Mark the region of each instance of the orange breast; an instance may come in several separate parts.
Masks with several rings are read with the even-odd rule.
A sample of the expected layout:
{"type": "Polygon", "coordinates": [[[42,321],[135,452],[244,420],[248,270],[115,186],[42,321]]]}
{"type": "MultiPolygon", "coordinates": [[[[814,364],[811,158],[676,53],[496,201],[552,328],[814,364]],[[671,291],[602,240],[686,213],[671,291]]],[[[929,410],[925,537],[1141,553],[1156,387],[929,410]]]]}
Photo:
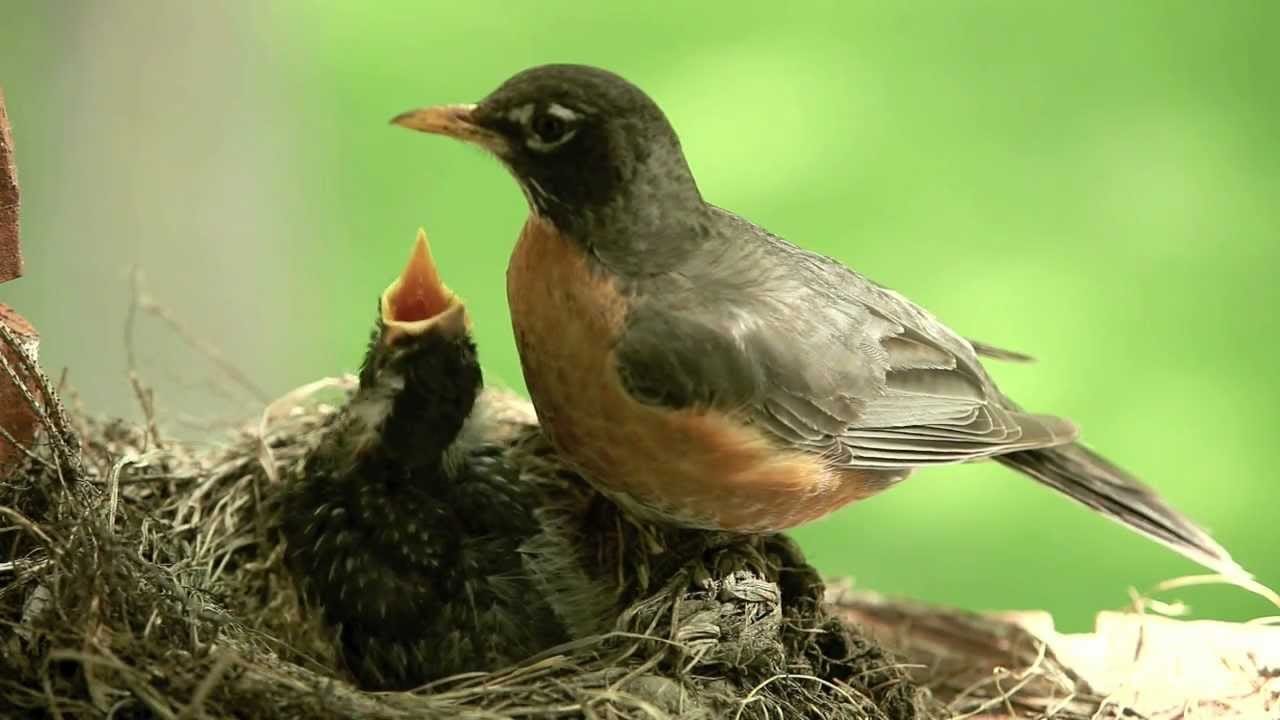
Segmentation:
{"type": "Polygon", "coordinates": [[[526,224],[507,270],[508,298],[525,380],[545,432],[561,454],[578,466],[595,486],[634,511],[683,525],[750,532],[776,531],[798,525],[877,491],[884,483],[858,473],[835,471],[813,453],[783,448],[758,431],[723,413],[707,411],[671,411],[634,402],[620,383],[612,352],[626,320],[626,302],[613,278],[591,263],[575,244],[533,216],[526,224]]]}

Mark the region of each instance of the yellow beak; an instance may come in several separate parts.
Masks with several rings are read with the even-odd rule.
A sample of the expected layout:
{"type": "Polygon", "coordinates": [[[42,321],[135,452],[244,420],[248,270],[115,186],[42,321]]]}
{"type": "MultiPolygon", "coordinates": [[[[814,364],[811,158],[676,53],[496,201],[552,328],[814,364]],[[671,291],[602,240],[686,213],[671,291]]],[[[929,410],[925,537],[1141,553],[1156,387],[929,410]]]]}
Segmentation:
{"type": "Polygon", "coordinates": [[[503,136],[475,123],[472,116],[475,106],[471,104],[454,104],[422,108],[401,113],[392,119],[390,123],[422,132],[447,136],[483,147],[493,152],[501,154],[509,147],[503,136]]]}

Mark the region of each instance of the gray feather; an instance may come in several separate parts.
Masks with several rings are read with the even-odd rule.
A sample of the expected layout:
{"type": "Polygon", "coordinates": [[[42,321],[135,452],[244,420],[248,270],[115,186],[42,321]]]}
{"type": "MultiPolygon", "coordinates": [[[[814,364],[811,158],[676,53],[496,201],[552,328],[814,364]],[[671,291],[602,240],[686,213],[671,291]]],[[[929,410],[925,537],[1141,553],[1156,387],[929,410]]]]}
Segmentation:
{"type": "Polygon", "coordinates": [[[1151,489],[1131,475],[1079,443],[1057,447],[1020,452],[999,456],[997,460],[1030,476],[1107,517],[1157,541],[1190,559],[1225,576],[1238,580],[1248,580],[1253,577],[1234,561],[1226,550],[1190,520],[1167,504],[1151,489]]]}
{"type": "Polygon", "coordinates": [[[849,468],[906,469],[926,465],[964,462],[1003,453],[1072,441],[1077,431],[1068,421],[1010,411],[979,361],[973,346],[914,304],[828,258],[802,250],[733,215],[715,208],[707,239],[678,264],[680,271],[630,278],[631,310],[616,355],[625,386],[640,400],[671,407],[713,407],[738,414],[784,443],[835,458],[849,468]]]}
{"type": "Polygon", "coordinates": [[[1014,351],[1005,349],[970,339],[968,341],[978,355],[997,360],[1008,362],[1028,363],[1035,362],[1035,358],[1029,355],[1014,351]]]}

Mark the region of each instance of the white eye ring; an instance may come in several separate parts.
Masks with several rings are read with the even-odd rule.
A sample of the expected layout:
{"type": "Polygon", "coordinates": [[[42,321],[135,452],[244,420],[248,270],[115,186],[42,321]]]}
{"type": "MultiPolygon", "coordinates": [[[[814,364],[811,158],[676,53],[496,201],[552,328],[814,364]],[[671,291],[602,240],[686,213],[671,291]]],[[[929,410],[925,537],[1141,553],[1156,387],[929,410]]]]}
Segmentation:
{"type": "Polygon", "coordinates": [[[523,124],[526,129],[525,144],[532,150],[543,153],[549,152],[571,140],[577,132],[576,122],[580,117],[576,112],[556,103],[551,103],[543,113],[535,113],[531,107],[524,106],[529,109],[522,113],[523,124]],[[549,122],[563,129],[553,138],[544,137],[544,132],[540,132],[534,125],[549,122]]]}
{"type": "Polygon", "coordinates": [[[577,121],[580,117],[578,113],[557,103],[552,103],[546,108],[546,113],[553,116],[570,123],[577,121]]]}

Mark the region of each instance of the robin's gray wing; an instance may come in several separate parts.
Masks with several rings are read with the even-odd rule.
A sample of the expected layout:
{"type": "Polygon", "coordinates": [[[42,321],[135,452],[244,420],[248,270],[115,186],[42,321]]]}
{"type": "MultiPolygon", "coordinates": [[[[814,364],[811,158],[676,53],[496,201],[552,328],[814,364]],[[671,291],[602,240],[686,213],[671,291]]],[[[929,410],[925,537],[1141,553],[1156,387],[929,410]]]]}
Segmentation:
{"type": "Polygon", "coordinates": [[[1054,445],[1073,440],[1077,432],[1069,421],[1007,409],[971,351],[966,358],[949,346],[948,339],[888,317],[869,302],[827,303],[827,308],[805,302],[812,286],[797,277],[787,307],[811,307],[811,312],[777,312],[743,294],[739,303],[679,303],[637,300],[614,355],[625,387],[641,401],[673,408],[707,407],[733,413],[789,444],[822,454],[839,465],[855,468],[896,469],[961,462],[1017,450],[1054,445]]]}

